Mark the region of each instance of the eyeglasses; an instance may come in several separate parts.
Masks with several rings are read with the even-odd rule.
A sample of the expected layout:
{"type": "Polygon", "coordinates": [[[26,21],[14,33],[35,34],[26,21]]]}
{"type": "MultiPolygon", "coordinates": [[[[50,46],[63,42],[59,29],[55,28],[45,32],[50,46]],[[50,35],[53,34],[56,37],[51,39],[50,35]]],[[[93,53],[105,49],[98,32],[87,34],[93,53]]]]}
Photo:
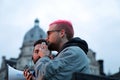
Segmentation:
{"type": "Polygon", "coordinates": [[[58,32],[62,30],[51,30],[46,32],[48,33],[46,34],[50,35],[50,33],[54,32],[58,32]]]}

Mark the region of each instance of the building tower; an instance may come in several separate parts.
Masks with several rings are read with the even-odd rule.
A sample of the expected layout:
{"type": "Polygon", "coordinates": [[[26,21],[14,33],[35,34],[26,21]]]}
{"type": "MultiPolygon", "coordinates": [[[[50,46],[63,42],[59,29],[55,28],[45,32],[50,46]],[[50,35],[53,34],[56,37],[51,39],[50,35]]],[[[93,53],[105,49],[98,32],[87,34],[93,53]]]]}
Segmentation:
{"type": "Polygon", "coordinates": [[[39,21],[37,18],[34,23],[34,27],[29,30],[25,35],[23,41],[22,47],[20,48],[21,52],[20,53],[16,64],[16,68],[20,70],[23,70],[24,69],[26,65],[30,67],[31,69],[33,65],[33,64],[31,56],[32,56],[33,49],[33,45],[36,40],[43,38],[47,37],[46,36],[45,32],[39,27],[39,21]]]}

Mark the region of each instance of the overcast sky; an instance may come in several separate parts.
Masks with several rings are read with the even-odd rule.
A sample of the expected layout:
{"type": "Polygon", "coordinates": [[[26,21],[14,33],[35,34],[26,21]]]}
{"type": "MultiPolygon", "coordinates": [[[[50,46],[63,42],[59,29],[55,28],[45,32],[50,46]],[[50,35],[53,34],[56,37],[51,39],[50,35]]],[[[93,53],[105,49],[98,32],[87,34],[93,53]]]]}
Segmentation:
{"type": "Polygon", "coordinates": [[[34,21],[37,17],[40,21],[40,27],[46,32],[48,29],[48,25],[53,21],[59,19],[65,19],[71,21],[74,27],[75,32],[75,36],[77,36],[81,38],[86,40],[88,42],[89,48],[96,52],[96,58],[97,60],[102,59],[104,60],[104,67],[105,73],[112,72],[110,73],[115,73],[119,71],[120,63],[120,36],[120,0],[0,0],[0,65],[2,60],[1,57],[4,55],[8,59],[12,57],[17,58],[20,52],[20,48],[22,45],[24,36],[26,32],[34,26],[34,21]]]}

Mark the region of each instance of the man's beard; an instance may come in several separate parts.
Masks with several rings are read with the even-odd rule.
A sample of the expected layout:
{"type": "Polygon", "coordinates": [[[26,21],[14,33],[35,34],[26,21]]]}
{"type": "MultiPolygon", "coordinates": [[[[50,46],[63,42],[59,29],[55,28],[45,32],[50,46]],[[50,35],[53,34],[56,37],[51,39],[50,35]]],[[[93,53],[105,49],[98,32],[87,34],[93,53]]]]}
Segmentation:
{"type": "Polygon", "coordinates": [[[51,43],[48,44],[48,49],[51,51],[55,51],[56,49],[55,45],[51,43]]]}

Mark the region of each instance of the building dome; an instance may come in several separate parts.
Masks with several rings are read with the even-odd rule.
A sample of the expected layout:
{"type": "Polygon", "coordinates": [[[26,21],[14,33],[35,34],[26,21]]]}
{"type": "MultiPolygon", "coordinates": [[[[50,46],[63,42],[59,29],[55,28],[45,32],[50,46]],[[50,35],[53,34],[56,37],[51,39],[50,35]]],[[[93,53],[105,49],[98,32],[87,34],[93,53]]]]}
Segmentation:
{"type": "Polygon", "coordinates": [[[43,38],[47,37],[46,36],[45,32],[39,27],[39,20],[37,18],[34,22],[34,27],[29,30],[25,35],[23,41],[23,45],[27,43],[35,42],[37,40],[43,38]]]}

